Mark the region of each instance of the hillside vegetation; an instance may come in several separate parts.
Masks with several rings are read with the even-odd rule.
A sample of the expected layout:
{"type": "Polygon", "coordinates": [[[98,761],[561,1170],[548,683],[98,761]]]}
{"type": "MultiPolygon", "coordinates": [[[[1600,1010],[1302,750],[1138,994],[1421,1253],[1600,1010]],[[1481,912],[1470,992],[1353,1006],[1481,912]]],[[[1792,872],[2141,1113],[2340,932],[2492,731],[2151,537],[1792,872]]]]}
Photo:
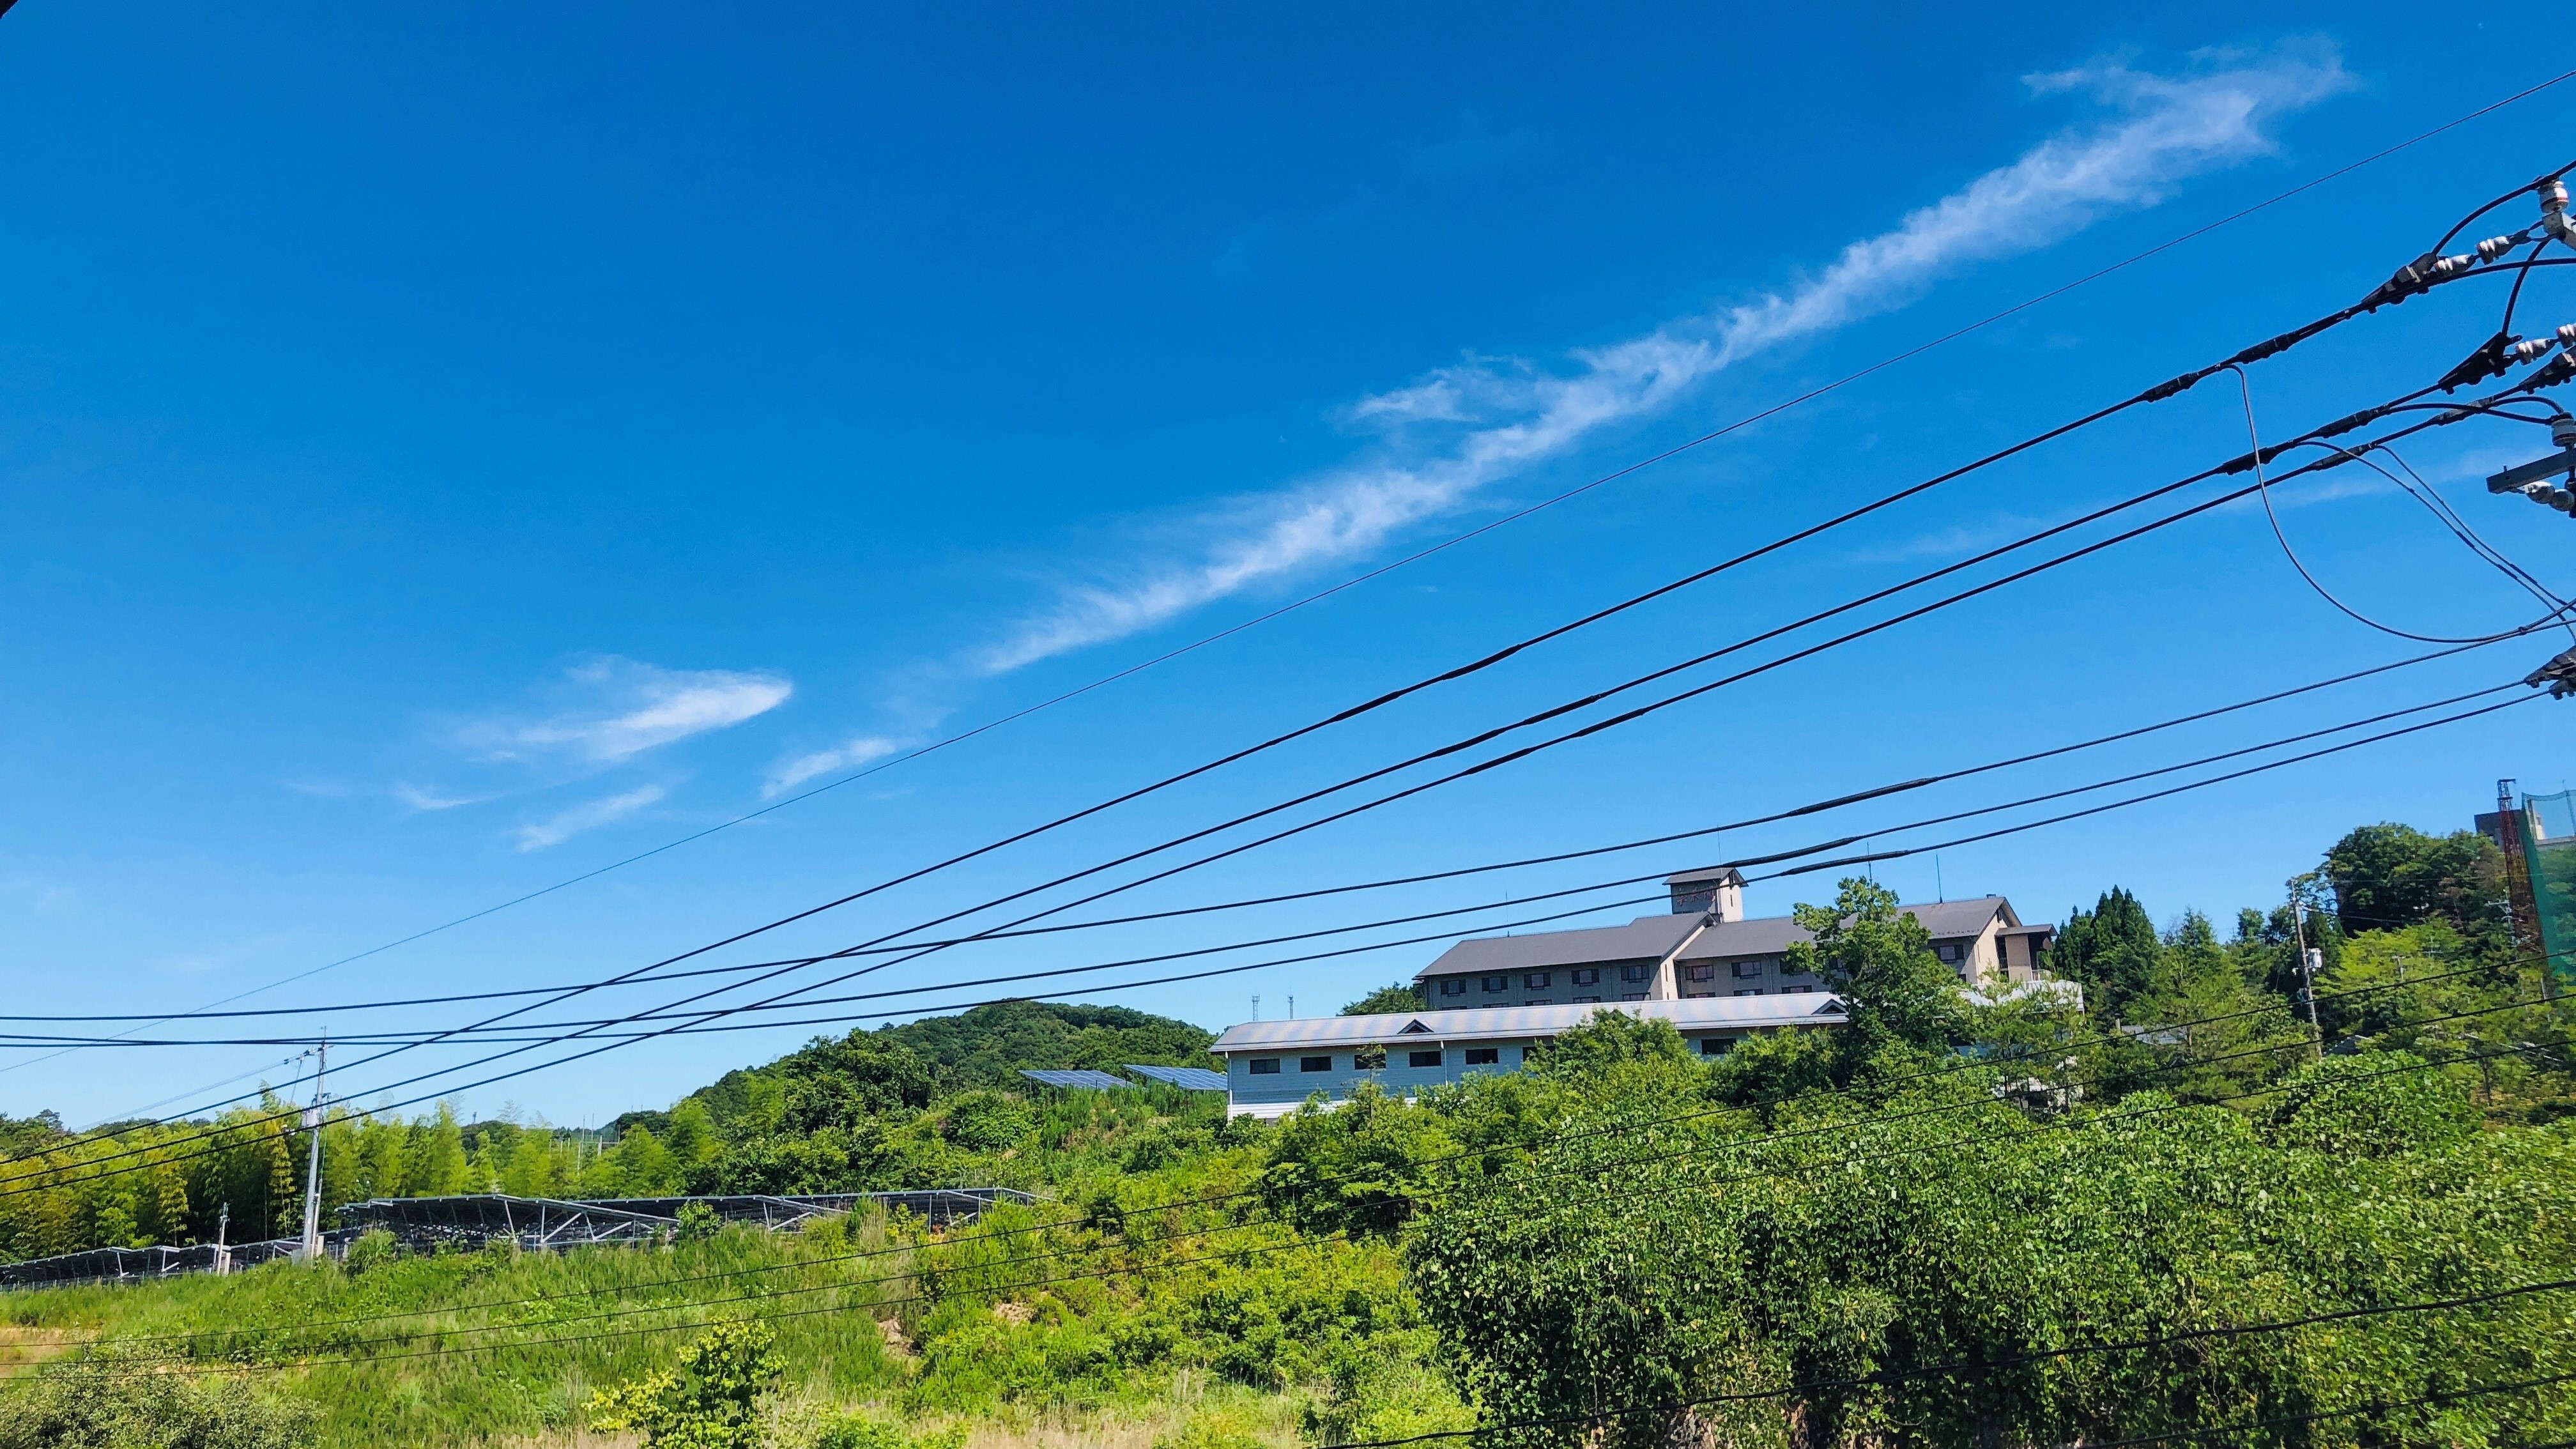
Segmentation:
{"type": "MultiPolygon", "coordinates": [[[[1667,1027],[1612,1014],[1560,1038],[1526,1067],[1401,1100],[1371,1093],[1267,1127],[1221,1120],[1217,1098],[1168,1091],[1024,1092],[1013,1052],[1074,1066],[1187,1058],[1206,1038],[1139,1014],[1018,1006],[823,1042],[695,1093],[595,1155],[531,1124],[483,1172],[553,1152],[578,1175],[639,1171],[714,1191],[1011,1181],[1044,1199],[935,1236],[904,1220],[830,1223],[793,1237],[695,1227],[660,1249],[405,1257],[372,1240],[343,1267],[278,1265],[238,1277],[0,1297],[6,1332],[36,1365],[0,1387],[0,1446],[569,1443],[589,1431],[661,1445],[900,1449],[1084,1443],[1170,1449],[1369,1443],[1468,1429],[1501,1446],[2045,1446],[2145,1441],[2538,1448],[2575,1438],[2576,1154],[2568,1012],[2509,942],[2484,842],[2371,826],[2330,851],[2306,929],[2327,953],[2315,1036],[2306,1028],[2290,914],[2245,912],[2228,940],[2194,914],[2161,931],[2125,891],[2074,914],[2054,964],[2087,987],[2085,1008],[1969,999],[1887,892],[1858,880],[1801,918],[1817,934],[1811,961],[1850,1005],[1843,1029],[1770,1035],[1704,1060],[1667,1027]]],[[[355,1148],[419,1125],[338,1123],[355,1148]]]]}

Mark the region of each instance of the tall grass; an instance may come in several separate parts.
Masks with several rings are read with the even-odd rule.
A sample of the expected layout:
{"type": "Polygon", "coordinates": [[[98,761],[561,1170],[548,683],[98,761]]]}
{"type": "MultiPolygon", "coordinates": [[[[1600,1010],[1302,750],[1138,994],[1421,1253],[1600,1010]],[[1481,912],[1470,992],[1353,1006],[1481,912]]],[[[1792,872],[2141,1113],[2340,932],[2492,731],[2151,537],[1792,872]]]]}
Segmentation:
{"type": "Polygon", "coordinates": [[[655,1249],[599,1248],[554,1255],[491,1251],[399,1259],[352,1277],[331,1265],[272,1264],[231,1278],[195,1276],[153,1284],[75,1288],[0,1297],[0,1320],[33,1337],[70,1332],[93,1340],[84,1355],[245,1379],[321,1407],[321,1441],[330,1445],[445,1444],[569,1434],[591,1389],[664,1367],[690,1326],[748,1316],[771,1322],[801,1394],[838,1400],[873,1398],[903,1379],[879,1319],[897,1319],[904,1283],[869,1283],[901,1270],[903,1254],[848,1260],[852,1247],[884,1246],[883,1227],[869,1224],[854,1234],[772,1235],[753,1228],[730,1229],[706,1241],[655,1249]],[[788,1289],[814,1290],[732,1304],[712,1300],[788,1289]]]}

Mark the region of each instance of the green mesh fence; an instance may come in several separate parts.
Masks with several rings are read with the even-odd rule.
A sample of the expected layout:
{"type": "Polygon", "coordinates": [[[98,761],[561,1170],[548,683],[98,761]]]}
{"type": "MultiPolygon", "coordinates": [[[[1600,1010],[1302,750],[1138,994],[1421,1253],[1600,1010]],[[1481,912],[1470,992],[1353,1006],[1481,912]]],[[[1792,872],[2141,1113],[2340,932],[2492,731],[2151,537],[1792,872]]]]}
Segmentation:
{"type": "Polygon", "coordinates": [[[2552,974],[2561,981],[2576,980],[2576,790],[2553,795],[2524,797],[2522,837],[2543,950],[2547,953],[2552,974]]]}

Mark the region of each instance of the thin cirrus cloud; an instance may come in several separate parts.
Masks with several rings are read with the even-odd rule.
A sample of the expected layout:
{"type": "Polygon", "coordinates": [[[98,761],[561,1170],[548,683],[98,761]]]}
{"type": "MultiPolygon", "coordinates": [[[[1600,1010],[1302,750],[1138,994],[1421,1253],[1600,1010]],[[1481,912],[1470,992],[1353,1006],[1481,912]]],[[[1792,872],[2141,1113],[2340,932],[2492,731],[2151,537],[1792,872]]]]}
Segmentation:
{"type": "Polygon", "coordinates": [[[478,803],[491,797],[449,795],[433,787],[422,787],[397,781],[389,792],[401,803],[412,810],[426,813],[444,811],[478,803]]]}
{"type": "Polygon", "coordinates": [[[561,690],[576,702],[543,718],[477,721],[459,732],[460,742],[489,758],[515,760],[565,757],[596,764],[612,764],[658,746],[743,723],[783,704],[794,691],[790,681],[774,674],[723,670],[673,670],[613,656],[581,664],[568,671],[561,690]]]}
{"type": "Polygon", "coordinates": [[[876,736],[860,736],[834,747],[804,754],[782,762],[771,770],[763,786],[764,798],[773,798],[819,776],[856,768],[895,753],[903,747],[902,741],[876,736]]]}
{"type": "Polygon", "coordinates": [[[520,852],[531,852],[549,847],[583,832],[620,821],[661,801],[668,793],[666,786],[648,783],[633,790],[576,805],[545,820],[523,824],[515,832],[520,852]]]}
{"type": "Polygon", "coordinates": [[[1571,451],[1607,429],[1660,413],[1714,374],[1767,351],[1908,305],[1947,273],[2058,243],[2108,215],[2159,205],[2184,180],[2275,152],[2271,124],[2354,85],[2333,48],[2315,43],[2258,54],[2210,55],[2183,73],[2157,74],[2112,61],[2025,79],[2034,95],[2088,94],[2111,111],[2100,125],[2058,134],[1877,234],[1849,244],[1825,268],[1789,287],[1710,314],[1677,319],[1646,335],[1574,353],[1557,369],[1520,359],[1471,358],[1404,388],[1363,399],[1347,411],[1352,422],[1381,431],[1384,446],[1326,476],[1286,490],[1237,500],[1201,522],[1196,542],[1177,556],[1133,561],[1103,580],[1073,585],[969,661],[982,673],[999,673],[1158,626],[1190,610],[1322,564],[1368,552],[1404,526],[1470,505],[1480,493],[1571,451]]]}

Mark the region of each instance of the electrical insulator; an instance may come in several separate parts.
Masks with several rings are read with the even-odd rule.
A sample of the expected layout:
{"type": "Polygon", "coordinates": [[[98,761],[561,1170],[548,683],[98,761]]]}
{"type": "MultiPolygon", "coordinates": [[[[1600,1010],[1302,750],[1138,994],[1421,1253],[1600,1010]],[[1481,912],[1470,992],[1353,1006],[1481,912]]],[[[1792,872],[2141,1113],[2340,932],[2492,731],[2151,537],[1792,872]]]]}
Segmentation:
{"type": "Polygon", "coordinates": [[[2562,181],[2553,177],[2537,185],[2536,194],[2542,209],[2541,228],[2548,235],[2570,245],[2576,245],[2576,225],[2572,225],[2567,214],[2569,192],[2562,181]]]}
{"type": "Polygon", "coordinates": [[[2554,419],[2551,424],[2551,436],[2554,444],[2563,448],[2576,446],[2576,417],[2561,416],[2554,419]]]}
{"type": "Polygon", "coordinates": [[[2456,274],[2475,265],[2477,259],[2472,254],[2458,254],[2437,259],[2431,266],[2432,273],[2437,276],[2448,276],[2456,274]]]}
{"type": "Polygon", "coordinates": [[[2554,335],[2560,342],[2576,346],[2576,323],[2563,324],[2556,329],[2554,335]]]}
{"type": "Polygon", "coordinates": [[[2548,500],[2551,506],[2562,512],[2576,511],[2576,493],[2565,489],[2553,489],[2548,500]]]}
{"type": "Polygon", "coordinates": [[[2479,242],[2475,250],[2480,261],[2492,262],[2520,244],[2522,238],[2511,236],[2498,236],[2479,242]]]}
{"type": "Polygon", "coordinates": [[[2505,354],[2510,361],[2518,363],[2533,361],[2548,352],[2558,342],[2554,336],[2517,342],[2506,349],[2505,354]]]}

